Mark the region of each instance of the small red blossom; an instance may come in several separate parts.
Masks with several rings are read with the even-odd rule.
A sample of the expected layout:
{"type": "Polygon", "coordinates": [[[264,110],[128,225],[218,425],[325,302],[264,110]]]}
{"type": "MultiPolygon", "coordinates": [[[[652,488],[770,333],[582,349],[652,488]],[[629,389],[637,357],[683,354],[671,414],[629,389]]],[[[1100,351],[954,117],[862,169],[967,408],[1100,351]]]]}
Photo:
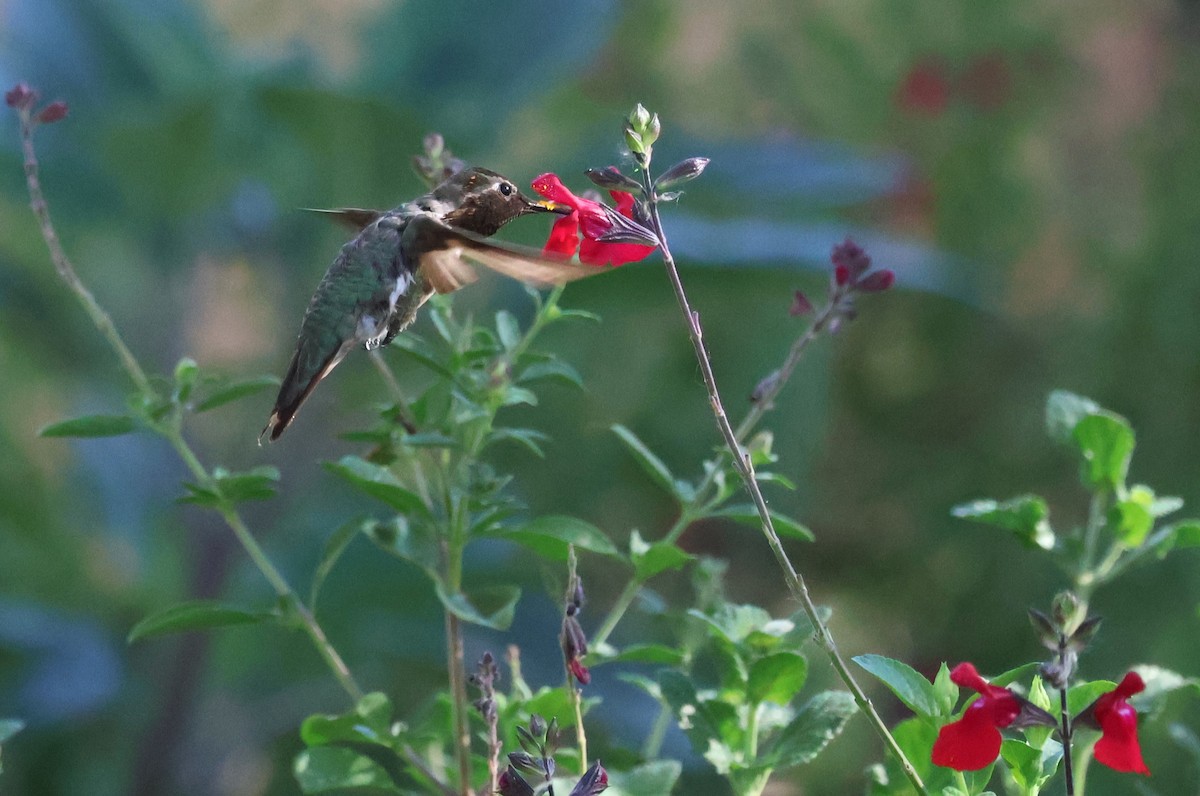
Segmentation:
{"type": "Polygon", "coordinates": [[[926,58],[911,67],[897,91],[896,102],[903,110],[935,117],[944,112],[949,102],[951,91],[951,85],[945,65],[940,59],[926,58]]]}
{"type": "MultiPolygon", "coordinates": [[[[641,260],[648,256],[657,247],[630,243],[609,243],[596,240],[611,230],[611,224],[600,203],[574,195],[554,173],[545,173],[532,182],[532,189],[545,198],[571,208],[573,212],[556,220],[543,251],[546,255],[566,259],[578,252],[580,261],[586,264],[601,266],[617,266],[641,260]]],[[[613,190],[611,194],[618,212],[631,219],[635,199],[630,193],[613,190]]]]}
{"type": "Polygon", "coordinates": [[[1094,756],[1098,762],[1120,772],[1149,775],[1150,771],[1143,761],[1137,734],[1137,714],[1135,708],[1127,703],[1129,698],[1145,689],[1144,680],[1135,672],[1129,672],[1115,689],[1102,695],[1087,709],[1081,714],[1081,720],[1098,725],[1103,735],[1094,747],[1094,756]]]}
{"type": "Polygon", "coordinates": [[[568,665],[572,674],[579,683],[587,686],[590,682],[590,671],[577,658],[569,661],[568,665]]]}
{"type": "Polygon", "coordinates": [[[980,695],[966,710],[961,719],[941,728],[932,750],[932,761],[937,765],[963,771],[984,769],[999,756],[1002,738],[999,730],[1012,724],[1022,711],[1022,700],[1008,689],[988,684],[971,663],[960,663],[951,673],[951,681],[958,685],[976,690],[980,695]]]}

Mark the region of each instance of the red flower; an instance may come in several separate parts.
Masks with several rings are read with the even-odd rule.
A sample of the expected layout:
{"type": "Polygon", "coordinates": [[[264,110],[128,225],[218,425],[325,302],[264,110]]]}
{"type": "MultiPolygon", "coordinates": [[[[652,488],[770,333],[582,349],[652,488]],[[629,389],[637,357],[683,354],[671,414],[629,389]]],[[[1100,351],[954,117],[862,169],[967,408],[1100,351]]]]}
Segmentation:
{"type": "MultiPolygon", "coordinates": [[[[600,203],[576,196],[565,187],[557,175],[549,173],[537,177],[532,184],[533,190],[545,198],[571,208],[574,212],[555,221],[544,251],[547,255],[564,259],[571,257],[578,251],[580,261],[586,264],[600,266],[607,265],[616,266],[642,260],[657,247],[630,243],[607,243],[596,240],[611,229],[611,224],[600,203]]],[[[631,219],[634,198],[630,193],[615,190],[610,192],[619,213],[631,219]]]]}
{"type": "Polygon", "coordinates": [[[1151,774],[1143,760],[1137,734],[1137,714],[1135,708],[1128,704],[1128,698],[1145,690],[1144,680],[1135,672],[1129,672],[1113,691],[1103,694],[1087,709],[1081,714],[1081,720],[1098,726],[1103,735],[1094,747],[1094,756],[1097,761],[1119,772],[1151,774]]]}
{"type": "Polygon", "coordinates": [[[941,728],[932,750],[932,760],[934,764],[962,771],[984,769],[999,756],[1002,739],[999,730],[1012,724],[1021,712],[1023,701],[1008,689],[991,685],[982,678],[971,663],[961,663],[951,673],[951,679],[955,684],[978,691],[981,696],[968,706],[961,719],[941,728]]]}
{"type": "Polygon", "coordinates": [[[941,114],[949,103],[951,88],[945,65],[938,59],[930,57],[923,59],[912,66],[898,88],[896,101],[903,110],[935,117],[941,114]]]}

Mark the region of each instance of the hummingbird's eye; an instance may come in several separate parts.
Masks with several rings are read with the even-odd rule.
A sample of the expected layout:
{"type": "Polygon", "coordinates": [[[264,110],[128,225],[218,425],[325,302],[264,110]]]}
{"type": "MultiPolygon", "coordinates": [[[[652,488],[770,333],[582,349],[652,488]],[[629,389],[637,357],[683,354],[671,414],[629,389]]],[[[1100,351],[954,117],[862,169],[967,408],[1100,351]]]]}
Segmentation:
{"type": "Polygon", "coordinates": [[[512,185],[506,182],[502,182],[499,186],[500,193],[505,196],[510,196],[514,190],[512,185]]]}

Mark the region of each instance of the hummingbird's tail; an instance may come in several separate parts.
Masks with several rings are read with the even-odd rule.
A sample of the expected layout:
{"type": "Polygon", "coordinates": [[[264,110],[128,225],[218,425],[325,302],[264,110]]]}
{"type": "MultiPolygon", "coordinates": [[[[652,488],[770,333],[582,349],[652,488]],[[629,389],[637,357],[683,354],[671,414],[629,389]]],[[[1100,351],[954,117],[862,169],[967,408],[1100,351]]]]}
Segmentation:
{"type": "Polygon", "coordinates": [[[329,352],[319,351],[312,342],[302,340],[298,346],[283,380],[271,414],[266,425],[259,436],[260,446],[264,435],[272,442],[279,438],[293,420],[299,409],[320,381],[325,378],[353,346],[353,341],[345,341],[329,352]]]}

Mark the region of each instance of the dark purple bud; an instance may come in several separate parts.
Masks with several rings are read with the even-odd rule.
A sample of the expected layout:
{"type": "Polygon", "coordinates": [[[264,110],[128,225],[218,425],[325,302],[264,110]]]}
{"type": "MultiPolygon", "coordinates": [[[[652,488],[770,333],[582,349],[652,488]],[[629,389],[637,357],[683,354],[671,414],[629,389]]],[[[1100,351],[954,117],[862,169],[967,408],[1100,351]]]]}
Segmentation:
{"type": "Polygon", "coordinates": [[[26,83],[21,82],[5,93],[5,99],[7,106],[20,110],[30,108],[37,99],[37,92],[33,91],[26,83]]]}
{"type": "Polygon", "coordinates": [[[581,608],[585,602],[585,595],[581,577],[576,579],[576,584],[573,596],[573,603],[576,608],[581,608]]]}
{"type": "Polygon", "coordinates": [[[687,182],[700,176],[710,161],[703,157],[692,157],[678,163],[659,176],[655,183],[655,189],[664,190],[687,182]]]}
{"type": "Polygon", "coordinates": [[[546,731],[546,724],[544,718],[537,714],[531,714],[529,725],[529,730],[533,737],[538,738],[543,738],[546,731]]]}
{"type": "Polygon", "coordinates": [[[535,791],[529,783],[510,765],[498,778],[498,791],[501,796],[535,796],[535,791]]]}
{"type": "Polygon", "coordinates": [[[1022,697],[1014,695],[1020,706],[1018,715],[1008,727],[1014,730],[1020,730],[1037,726],[1057,727],[1058,723],[1056,718],[1051,714],[1035,705],[1022,697]]]}
{"type": "Polygon", "coordinates": [[[596,761],[585,773],[570,792],[570,796],[596,796],[608,788],[608,777],[600,762],[596,761]]]}
{"type": "Polygon", "coordinates": [[[632,178],[622,174],[616,167],[610,166],[601,169],[590,169],[585,172],[586,176],[595,184],[601,188],[608,190],[616,190],[640,196],[643,189],[641,184],[632,178]]]}
{"type": "Polygon", "coordinates": [[[858,283],[857,287],[860,291],[870,293],[886,291],[892,287],[895,281],[895,275],[893,271],[886,269],[869,274],[858,283]]]}
{"type": "Polygon", "coordinates": [[[762,379],[755,387],[750,396],[751,403],[758,403],[775,390],[779,382],[781,375],[779,370],[775,370],[762,379]]]}
{"type": "Polygon", "coordinates": [[[851,280],[851,274],[850,269],[845,265],[839,264],[835,266],[834,278],[836,285],[840,287],[846,286],[851,280]]]}
{"type": "Polygon", "coordinates": [[[1058,650],[1059,634],[1058,630],[1048,616],[1037,610],[1032,608],[1028,610],[1028,615],[1042,645],[1048,649],[1053,650],[1058,650]]]}
{"type": "Polygon", "coordinates": [[[36,118],[40,123],[47,124],[53,123],[65,118],[68,114],[68,107],[66,103],[62,101],[55,101],[44,107],[39,113],[36,118]]]}
{"type": "Polygon", "coordinates": [[[1078,628],[1071,636],[1068,642],[1068,648],[1075,652],[1081,652],[1087,648],[1097,632],[1102,621],[1102,618],[1098,616],[1093,616],[1086,619],[1080,624],[1078,628]]]}
{"type": "Polygon", "coordinates": [[[795,317],[813,312],[814,308],[811,302],[802,291],[795,291],[792,304],[789,310],[789,314],[795,317]]]}
{"type": "Polygon", "coordinates": [[[521,772],[536,776],[540,776],[543,772],[543,768],[540,762],[525,752],[515,752],[508,755],[510,766],[521,772]]]}
{"type": "Polygon", "coordinates": [[[568,616],[564,618],[562,629],[562,648],[566,659],[570,661],[586,655],[588,651],[586,637],[577,619],[573,616],[568,616]]]}
{"type": "Polygon", "coordinates": [[[850,276],[856,279],[869,269],[871,261],[862,248],[847,237],[843,243],[835,246],[831,255],[831,260],[836,267],[845,266],[850,276]]]}
{"type": "Polygon", "coordinates": [[[568,660],[568,667],[575,678],[581,685],[588,685],[590,682],[590,671],[577,658],[568,660]]]}

